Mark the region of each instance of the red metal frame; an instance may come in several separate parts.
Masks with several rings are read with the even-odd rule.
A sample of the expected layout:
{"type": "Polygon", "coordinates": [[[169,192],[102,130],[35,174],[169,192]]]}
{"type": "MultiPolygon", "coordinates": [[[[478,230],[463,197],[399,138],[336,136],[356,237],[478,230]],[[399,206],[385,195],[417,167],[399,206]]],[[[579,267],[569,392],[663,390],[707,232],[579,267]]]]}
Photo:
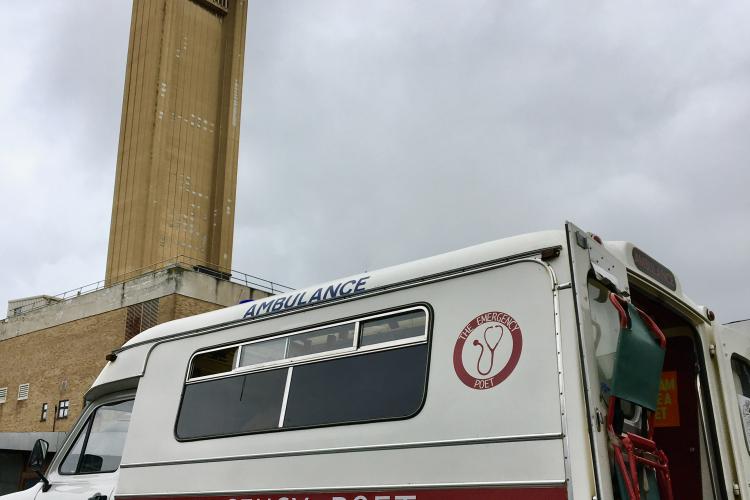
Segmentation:
{"type": "MultiPolygon", "coordinates": [[[[665,453],[659,449],[653,439],[654,427],[654,413],[642,408],[646,412],[648,421],[647,428],[648,438],[628,432],[618,435],[614,430],[614,418],[615,408],[618,398],[610,396],[607,420],[607,428],[613,447],[615,462],[623,477],[629,500],[640,500],[640,487],[637,468],[639,463],[651,468],[656,472],[659,490],[663,500],[673,500],[671,481],[668,459],[665,453]],[[625,462],[625,455],[628,459],[628,466],[625,462]]],[[[620,327],[624,329],[629,327],[630,319],[627,312],[625,299],[611,292],[608,297],[619,313],[620,319],[620,327]]],[[[666,349],[666,339],[663,333],[652,319],[641,310],[636,308],[639,315],[650,330],[662,349],[666,349]]]]}
{"type": "MultiPolygon", "coordinates": [[[[630,319],[627,313],[627,301],[623,298],[611,292],[610,291],[609,296],[610,301],[618,311],[620,319],[620,328],[625,329],[630,327],[630,319]]],[[[654,337],[659,343],[662,349],[666,349],[666,337],[656,323],[644,312],[640,309],[636,307],[636,310],[643,321],[644,321],[654,337]]]]}

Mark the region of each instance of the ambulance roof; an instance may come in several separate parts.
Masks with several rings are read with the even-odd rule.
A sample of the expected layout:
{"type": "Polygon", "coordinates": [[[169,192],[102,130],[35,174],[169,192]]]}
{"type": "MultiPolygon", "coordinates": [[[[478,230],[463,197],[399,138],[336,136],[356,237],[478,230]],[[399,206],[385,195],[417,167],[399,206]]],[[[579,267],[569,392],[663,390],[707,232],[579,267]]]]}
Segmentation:
{"type": "Polygon", "coordinates": [[[189,331],[193,331],[237,321],[246,318],[250,319],[273,312],[280,312],[319,302],[323,302],[366,291],[385,288],[390,285],[479,264],[494,261],[528,252],[565,245],[565,234],[563,230],[531,233],[498,240],[398,265],[347,277],[251,302],[237,305],[161,324],[147,330],[130,339],[122,348],[125,349],[140,344],[152,342],[189,331]]]}

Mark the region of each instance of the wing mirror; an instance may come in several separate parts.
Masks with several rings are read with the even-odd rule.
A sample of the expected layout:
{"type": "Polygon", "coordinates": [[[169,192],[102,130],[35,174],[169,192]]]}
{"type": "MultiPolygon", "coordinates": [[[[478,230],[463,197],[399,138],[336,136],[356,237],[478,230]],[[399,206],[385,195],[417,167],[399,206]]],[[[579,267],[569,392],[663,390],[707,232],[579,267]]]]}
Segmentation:
{"type": "Polygon", "coordinates": [[[42,491],[47,492],[51,486],[43,472],[49,447],[49,443],[42,439],[38,439],[35,443],[29,458],[28,465],[40,478],[43,483],[42,491]]]}

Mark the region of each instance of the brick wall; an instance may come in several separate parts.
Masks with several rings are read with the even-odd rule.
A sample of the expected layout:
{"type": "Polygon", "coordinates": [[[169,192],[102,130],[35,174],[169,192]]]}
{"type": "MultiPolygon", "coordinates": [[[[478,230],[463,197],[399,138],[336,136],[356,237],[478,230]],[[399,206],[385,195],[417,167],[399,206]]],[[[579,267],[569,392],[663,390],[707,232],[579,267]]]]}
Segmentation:
{"type": "MultiPolygon", "coordinates": [[[[69,322],[16,337],[0,342],[0,388],[8,387],[7,403],[0,404],[0,432],[41,432],[54,430],[67,432],[83,410],[83,397],[106,362],[105,355],[124,344],[127,307],[69,322]],[[69,416],[65,419],[54,421],[55,407],[64,398],[70,401],[69,416]],[[17,401],[18,385],[29,382],[30,388],[28,400],[17,401]],[[48,403],[48,419],[44,422],[40,421],[42,403],[48,403]]],[[[159,298],[158,324],[164,322],[218,309],[223,306],[177,294],[172,294],[159,298]]]]}
{"type": "Polygon", "coordinates": [[[222,308],[222,306],[208,302],[176,294],[172,296],[175,300],[174,315],[172,319],[177,319],[195,315],[211,311],[222,308]]]}
{"type": "Polygon", "coordinates": [[[7,403],[0,404],[0,432],[42,432],[54,430],[67,432],[83,408],[83,396],[106,362],[105,357],[114,347],[122,344],[124,339],[125,308],[58,325],[0,342],[0,387],[8,387],[7,403]],[[69,418],[54,421],[54,409],[59,400],[70,400],[69,418]],[[18,385],[24,383],[30,383],[28,400],[17,401],[18,385]],[[48,403],[48,419],[44,422],[40,421],[42,403],[48,403]]]}

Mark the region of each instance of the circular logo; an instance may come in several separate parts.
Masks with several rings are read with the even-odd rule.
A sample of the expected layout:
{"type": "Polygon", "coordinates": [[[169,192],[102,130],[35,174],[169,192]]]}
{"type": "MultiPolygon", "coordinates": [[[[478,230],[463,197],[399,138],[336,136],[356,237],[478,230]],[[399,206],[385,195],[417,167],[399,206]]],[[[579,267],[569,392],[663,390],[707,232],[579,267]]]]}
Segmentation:
{"type": "Polygon", "coordinates": [[[499,384],[509,376],[515,368],[520,358],[522,349],[522,333],[520,327],[513,317],[503,312],[491,311],[479,315],[469,322],[461,331],[454,347],[453,360],[454,368],[459,379],[468,387],[479,390],[491,389],[499,384]]]}

